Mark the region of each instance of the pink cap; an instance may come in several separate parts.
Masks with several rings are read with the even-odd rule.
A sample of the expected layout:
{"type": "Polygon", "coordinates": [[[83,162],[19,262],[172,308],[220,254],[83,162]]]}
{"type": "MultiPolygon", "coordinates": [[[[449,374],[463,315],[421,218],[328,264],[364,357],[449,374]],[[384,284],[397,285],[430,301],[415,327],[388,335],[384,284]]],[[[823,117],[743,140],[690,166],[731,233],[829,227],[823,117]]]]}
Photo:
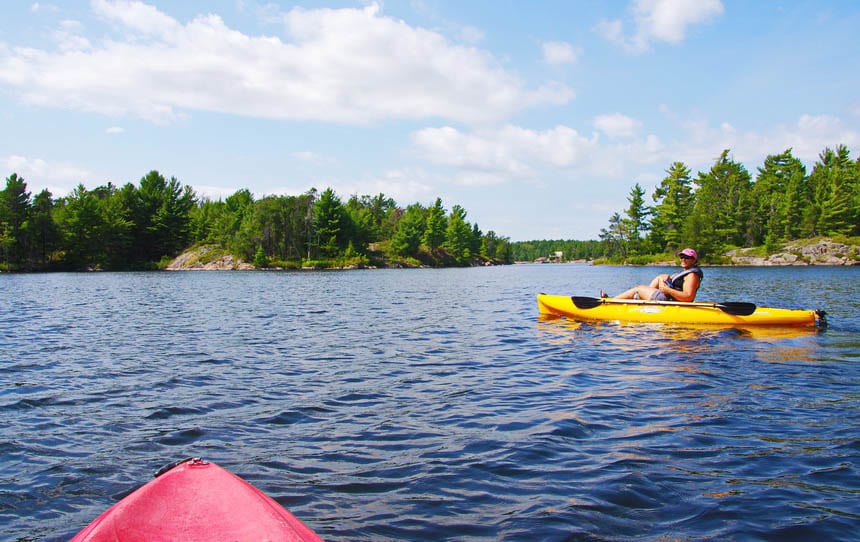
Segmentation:
{"type": "Polygon", "coordinates": [[[691,248],[686,248],[677,253],[678,256],[682,256],[682,255],[691,257],[692,258],[697,260],[698,258],[697,252],[691,248]]]}

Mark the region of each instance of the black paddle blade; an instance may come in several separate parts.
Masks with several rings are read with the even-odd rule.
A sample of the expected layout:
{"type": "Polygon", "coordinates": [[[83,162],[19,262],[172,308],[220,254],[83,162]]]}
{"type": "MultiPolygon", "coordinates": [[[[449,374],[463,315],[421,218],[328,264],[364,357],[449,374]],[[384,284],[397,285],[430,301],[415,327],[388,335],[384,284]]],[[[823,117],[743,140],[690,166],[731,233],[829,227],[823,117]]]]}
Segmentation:
{"type": "Polygon", "coordinates": [[[603,300],[599,298],[588,297],[578,296],[572,296],[572,300],[574,304],[577,308],[584,309],[589,309],[597,307],[603,304],[603,300]]]}
{"type": "Polygon", "coordinates": [[[747,316],[753,314],[757,308],[756,304],[743,302],[725,302],[723,303],[716,303],[715,306],[726,313],[739,316],[747,316]]]}

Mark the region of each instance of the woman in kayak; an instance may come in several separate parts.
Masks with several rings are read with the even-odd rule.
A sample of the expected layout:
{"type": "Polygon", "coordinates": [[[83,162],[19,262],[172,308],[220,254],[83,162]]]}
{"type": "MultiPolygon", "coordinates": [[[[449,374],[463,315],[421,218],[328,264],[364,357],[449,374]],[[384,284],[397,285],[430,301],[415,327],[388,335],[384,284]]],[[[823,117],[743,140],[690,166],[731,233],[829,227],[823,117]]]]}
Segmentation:
{"type": "MultiPolygon", "coordinates": [[[[698,257],[696,251],[691,248],[686,248],[676,254],[681,260],[682,271],[672,275],[666,274],[661,274],[654,278],[649,285],[637,285],[614,297],[618,299],[636,299],[662,301],[672,301],[693,302],[704,274],[698,266],[698,257]]],[[[601,297],[608,297],[605,292],[601,291],[601,297]]]]}

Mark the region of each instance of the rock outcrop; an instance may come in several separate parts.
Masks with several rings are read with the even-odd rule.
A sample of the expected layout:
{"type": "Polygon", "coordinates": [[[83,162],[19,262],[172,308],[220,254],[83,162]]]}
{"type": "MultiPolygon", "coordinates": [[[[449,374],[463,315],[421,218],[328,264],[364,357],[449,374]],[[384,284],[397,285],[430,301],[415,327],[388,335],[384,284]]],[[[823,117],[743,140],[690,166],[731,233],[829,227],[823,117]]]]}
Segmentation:
{"type": "Polygon", "coordinates": [[[749,255],[751,249],[735,249],[726,253],[733,265],[760,266],[797,266],[820,265],[831,266],[860,265],[860,247],[826,240],[821,240],[807,244],[791,243],[784,246],[780,252],[764,257],[749,255]]]}
{"type": "Polygon", "coordinates": [[[255,268],[252,264],[239,260],[235,260],[233,256],[229,254],[219,254],[219,249],[209,246],[203,246],[190,249],[184,252],[174,259],[166,268],[166,270],[250,270],[255,268]]]}

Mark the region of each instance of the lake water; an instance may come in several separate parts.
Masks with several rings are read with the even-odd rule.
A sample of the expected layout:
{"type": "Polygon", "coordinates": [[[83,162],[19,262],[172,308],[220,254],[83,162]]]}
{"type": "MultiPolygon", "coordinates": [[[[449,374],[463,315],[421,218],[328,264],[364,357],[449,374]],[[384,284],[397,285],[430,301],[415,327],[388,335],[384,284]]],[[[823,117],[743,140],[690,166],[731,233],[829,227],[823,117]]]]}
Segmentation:
{"type": "Polygon", "coordinates": [[[327,540],[856,540],[860,518],[860,268],[708,268],[699,300],[750,301],[767,306],[826,309],[831,327],[823,331],[759,331],[539,319],[536,293],[594,295],[647,281],[661,269],[562,264],[460,269],[315,272],[212,272],[0,275],[0,537],[4,540],[66,540],[113,503],[147,481],[161,466],[188,456],[201,456],[242,476],[280,502],[327,540]]]}

